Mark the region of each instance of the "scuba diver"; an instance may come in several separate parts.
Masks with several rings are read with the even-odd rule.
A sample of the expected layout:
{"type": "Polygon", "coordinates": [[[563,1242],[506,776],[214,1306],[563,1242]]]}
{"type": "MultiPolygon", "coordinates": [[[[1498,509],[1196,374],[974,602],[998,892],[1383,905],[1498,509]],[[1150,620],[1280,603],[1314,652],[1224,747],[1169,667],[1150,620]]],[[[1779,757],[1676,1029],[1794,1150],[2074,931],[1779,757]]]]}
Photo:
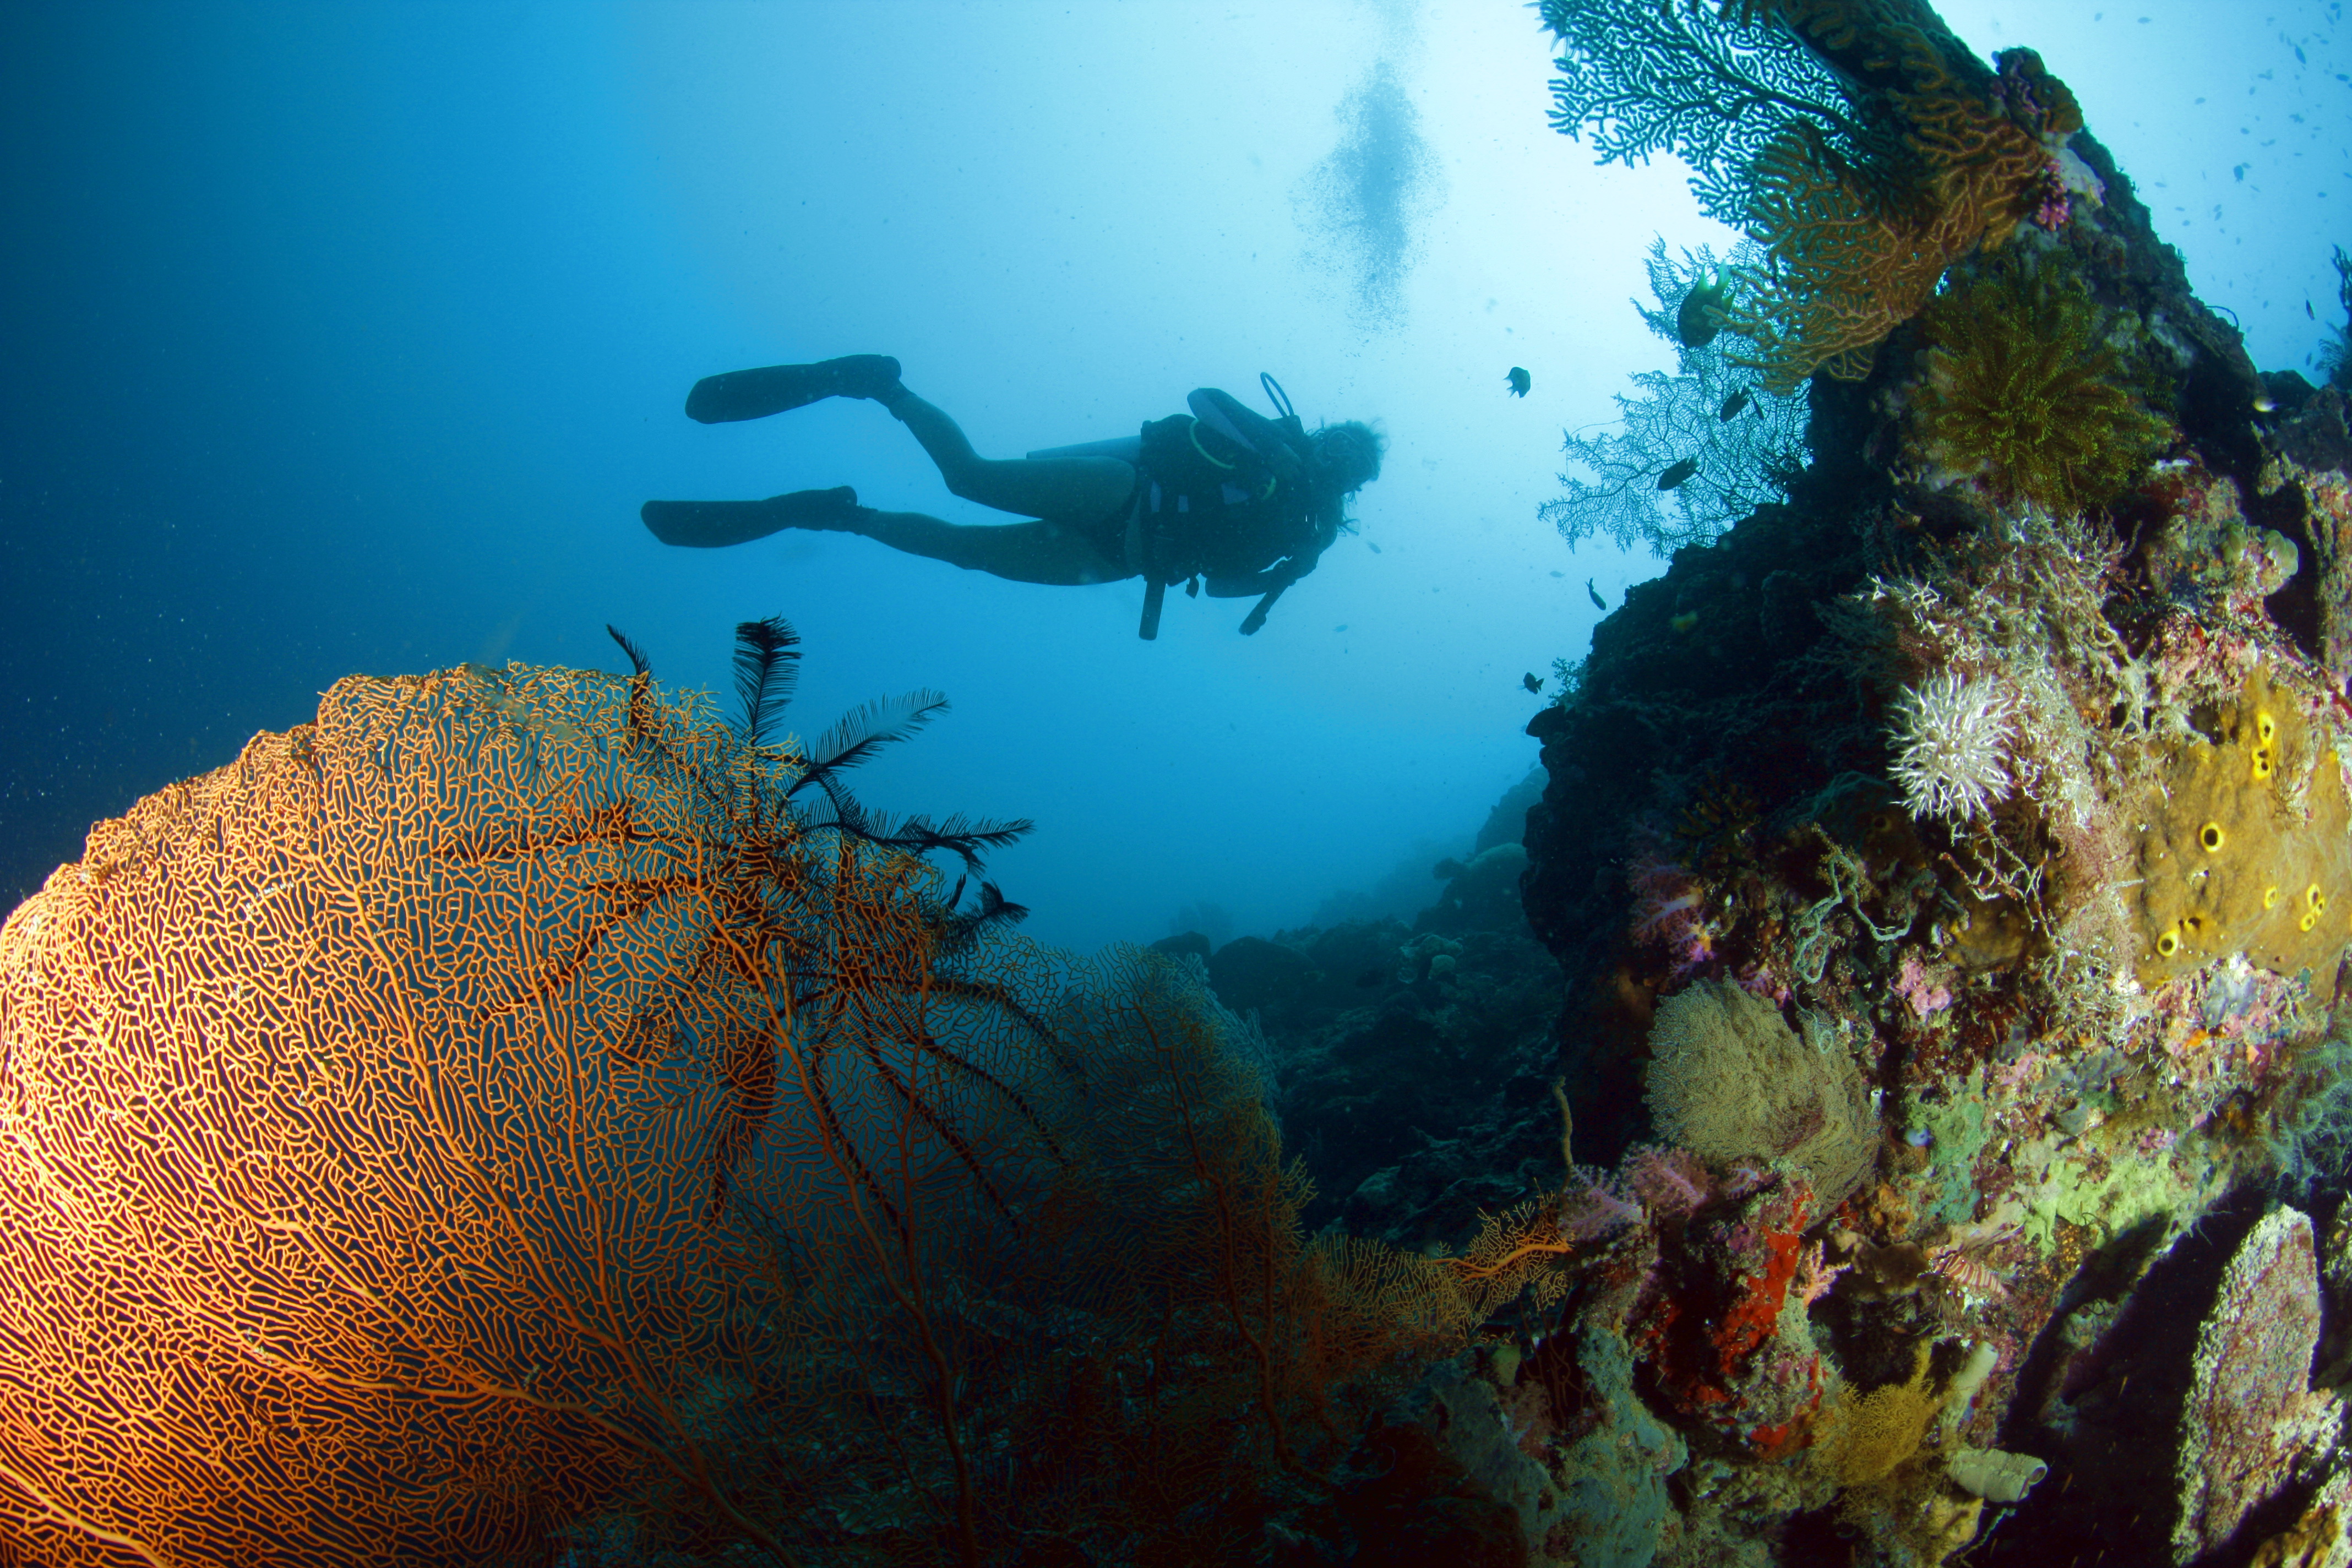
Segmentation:
{"type": "Polygon", "coordinates": [[[1156,637],[1166,586],[1180,583],[1214,597],[1259,596],[1239,630],[1254,635],[1282,592],[1309,571],[1347,525],[1345,501],[1379,475],[1385,438],[1366,425],[1351,421],[1307,432],[1271,375],[1259,379],[1282,416],[1267,420],[1216,388],[1191,393],[1190,413],[1145,423],[1138,436],[1031,452],[1020,459],[982,459],[950,416],[903,386],[896,358],[856,354],[811,364],[772,366],[713,375],[696,384],[686,404],[688,416],[705,424],[759,418],[835,396],[875,400],[910,429],[957,497],[1036,521],[998,525],[960,525],[918,512],[886,511],[861,506],[851,486],[741,501],[646,501],[641,517],[656,537],[671,545],[722,548],[792,528],[856,532],[902,551],[1023,583],[1072,586],[1142,576],[1148,585],[1139,637],[1156,637]]]}

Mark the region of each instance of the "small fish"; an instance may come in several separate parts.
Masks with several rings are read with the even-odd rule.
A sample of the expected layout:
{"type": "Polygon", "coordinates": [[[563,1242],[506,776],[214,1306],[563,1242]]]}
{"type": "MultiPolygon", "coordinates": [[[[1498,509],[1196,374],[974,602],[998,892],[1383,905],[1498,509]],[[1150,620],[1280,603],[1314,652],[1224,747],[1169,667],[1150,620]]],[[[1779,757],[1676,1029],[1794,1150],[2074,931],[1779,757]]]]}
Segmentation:
{"type": "Polygon", "coordinates": [[[1549,574],[1555,579],[1564,578],[1564,573],[1558,570],[1551,570],[1549,574]]]}
{"type": "Polygon", "coordinates": [[[1510,368],[1506,377],[1510,395],[1524,398],[1531,388],[1531,376],[1526,369],[1517,366],[1510,368]]]}
{"type": "Polygon", "coordinates": [[[1522,683],[1526,689],[1532,694],[1540,694],[1543,683],[1542,679],[1530,671],[1523,675],[1522,683]]]}
{"type": "Polygon", "coordinates": [[[1341,623],[1334,626],[1334,633],[1345,633],[1349,628],[1349,623],[1341,623]]]}
{"type": "Polygon", "coordinates": [[[2252,401],[2252,409],[2259,414],[2267,415],[2275,412],[2277,405],[2275,400],[2267,395],[2256,396],[2252,401]]]}
{"type": "Polygon", "coordinates": [[[1662,491],[1674,489],[1685,482],[1697,473],[1699,465],[1696,457],[1676,462],[1662,472],[1656,480],[1656,489],[1662,491]]]}
{"type": "Polygon", "coordinates": [[[2310,302],[2307,298],[2305,303],[2307,318],[2315,321],[2315,314],[2310,302]]]}
{"type": "Polygon", "coordinates": [[[1728,286],[1720,273],[1700,273],[1676,311],[1676,334],[1685,346],[1696,349],[1708,345],[1719,332],[1729,311],[1728,286]]]}
{"type": "Polygon", "coordinates": [[[1598,592],[1592,578],[1588,578],[1587,584],[1588,594],[1595,607],[1605,611],[1608,607],[1604,599],[1598,592]]]}
{"type": "Polygon", "coordinates": [[[1726,399],[1720,409],[1719,417],[1721,422],[1728,423],[1747,408],[1751,402],[1752,389],[1742,389],[1726,399]]]}
{"type": "Polygon", "coordinates": [[[1376,554],[1381,553],[1381,546],[1376,542],[1367,542],[1371,552],[1376,554]]]}

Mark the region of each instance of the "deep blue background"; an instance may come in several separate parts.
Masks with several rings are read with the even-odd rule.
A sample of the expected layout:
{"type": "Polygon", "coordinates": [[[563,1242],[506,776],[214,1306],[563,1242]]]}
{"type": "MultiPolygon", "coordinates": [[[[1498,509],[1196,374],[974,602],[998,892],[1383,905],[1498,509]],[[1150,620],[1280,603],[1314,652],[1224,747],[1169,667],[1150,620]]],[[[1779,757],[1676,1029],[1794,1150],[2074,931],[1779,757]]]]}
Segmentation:
{"type": "MultiPolygon", "coordinates": [[[[1255,931],[1307,920],[1329,894],[1455,848],[1533,758],[1519,675],[1584,650],[1589,575],[1612,597],[1658,563],[1565,548],[1536,522],[1563,428],[1604,418],[1625,373],[1664,358],[1626,308],[1648,237],[1712,241],[1671,165],[1603,171],[1544,124],[1545,41],[1519,5],[111,5],[17,3],[0,24],[0,909],[75,856],[89,821],[307,717],[333,679],[513,658],[621,668],[602,627],[617,621],[675,684],[722,686],[731,623],[782,611],[807,635],[802,728],[870,696],[936,685],[958,709],[867,784],[877,805],[1038,817],[1043,831],[998,867],[1052,941],[1152,938],[1203,900],[1255,931]],[[687,385],[713,369],[867,350],[890,352],[993,453],[1127,432],[1210,383],[1244,394],[1271,368],[1312,419],[1378,416],[1394,440],[1388,476],[1363,497],[1362,524],[1247,642],[1232,634],[1243,605],[1172,604],[1160,644],[1136,641],[1132,587],[1060,592],[996,584],[842,537],[794,538],[712,555],[662,551],[635,521],[646,495],[746,495],[851,481],[871,500],[988,520],[946,497],[906,436],[869,405],[832,405],[759,426],[700,429],[677,413],[687,385]],[[1502,371],[1533,368],[1536,396],[1504,398],[1502,371]]],[[[2303,364],[2335,314],[2328,245],[2352,239],[2352,117],[2335,3],[2277,6],[2011,7],[1969,0],[1942,11],[1981,47],[2034,41],[2137,179],[2209,299],[2238,310],[2265,366],[2303,364]]]]}

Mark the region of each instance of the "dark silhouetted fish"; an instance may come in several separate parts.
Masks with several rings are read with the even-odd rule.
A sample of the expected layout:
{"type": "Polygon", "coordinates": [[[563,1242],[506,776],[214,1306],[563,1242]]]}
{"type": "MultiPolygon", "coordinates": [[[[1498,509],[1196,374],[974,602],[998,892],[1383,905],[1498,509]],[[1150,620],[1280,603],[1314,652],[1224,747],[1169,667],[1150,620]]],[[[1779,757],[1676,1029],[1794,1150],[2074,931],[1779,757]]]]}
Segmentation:
{"type": "Polygon", "coordinates": [[[1522,684],[1530,694],[1539,694],[1543,684],[1542,679],[1531,672],[1523,674],[1522,684]]]}
{"type": "Polygon", "coordinates": [[[1506,377],[1511,395],[1525,397],[1531,387],[1531,376],[1526,369],[1517,366],[1510,368],[1506,377]]]}
{"type": "Polygon", "coordinates": [[[1683,344],[1692,348],[1706,347],[1718,334],[1729,311],[1728,286],[1720,274],[1701,273],[1677,310],[1675,332],[1683,344]]]}
{"type": "Polygon", "coordinates": [[[1589,595],[1595,607],[1605,611],[1608,607],[1604,599],[1597,591],[1593,579],[1588,577],[1587,587],[1589,595]]]}
{"type": "Polygon", "coordinates": [[[1660,473],[1655,487],[1662,491],[1674,489],[1688,480],[1697,473],[1699,465],[1696,458],[1691,458],[1677,462],[1660,473]]]}
{"type": "Polygon", "coordinates": [[[1751,389],[1742,389],[1726,399],[1720,409],[1719,419],[1727,424],[1736,417],[1748,406],[1751,401],[1751,389]]]}

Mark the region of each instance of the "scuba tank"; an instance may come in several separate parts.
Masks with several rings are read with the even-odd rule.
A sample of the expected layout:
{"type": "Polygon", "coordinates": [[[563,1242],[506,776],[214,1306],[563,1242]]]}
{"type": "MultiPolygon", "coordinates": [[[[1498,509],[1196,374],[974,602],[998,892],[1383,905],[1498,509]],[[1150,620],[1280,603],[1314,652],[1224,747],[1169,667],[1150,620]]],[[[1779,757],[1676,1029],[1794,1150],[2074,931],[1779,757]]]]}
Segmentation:
{"type": "Polygon", "coordinates": [[[1296,483],[1313,452],[1301,422],[1277,383],[1267,373],[1260,373],[1261,384],[1281,416],[1271,420],[1258,415],[1220,389],[1200,388],[1188,395],[1188,405],[1196,418],[1272,467],[1278,479],[1296,483]]]}
{"type": "Polygon", "coordinates": [[[1098,456],[1115,458],[1133,463],[1139,457],[1141,443],[1139,435],[1029,451],[1024,455],[1027,459],[1037,460],[1098,456]]]}
{"type": "MultiPolygon", "coordinates": [[[[1229,509],[1255,506],[1286,486],[1296,495],[1313,464],[1313,447],[1286,393],[1269,374],[1260,373],[1261,386],[1278,413],[1276,419],[1258,415],[1220,389],[1199,388],[1187,396],[1190,414],[1146,423],[1139,435],[1030,451],[1033,460],[1087,456],[1115,457],[1137,466],[1138,492],[1127,518],[1126,554],[1130,567],[1140,571],[1148,586],[1138,635],[1148,641],[1156,637],[1169,579],[1196,578],[1187,592],[1198,592],[1197,568],[1176,568],[1169,554],[1177,545],[1180,516],[1191,543],[1229,509]]],[[[1248,580],[1271,584],[1240,627],[1244,636],[1256,633],[1280,594],[1315,564],[1315,557],[1292,554],[1248,580]]]]}
{"type": "MultiPolygon", "coordinates": [[[[1249,447],[1273,467],[1278,481],[1297,487],[1313,460],[1313,447],[1286,393],[1269,373],[1260,372],[1261,387],[1280,416],[1270,421],[1215,388],[1197,390],[1187,400],[1196,416],[1249,447]]],[[[1269,610],[1289,585],[1315,565],[1315,558],[1292,556],[1276,567],[1276,579],[1238,628],[1243,636],[1254,635],[1265,623],[1269,610]]]]}
{"type": "MultiPolygon", "coordinates": [[[[1263,371],[1259,381],[1280,416],[1269,421],[1218,388],[1201,388],[1189,395],[1186,402],[1195,418],[1229,440],[1276,466],[1280,478],[1294,479],[1312,449],[1302,423],[1277,381],[1263,371]]],[[[1142,437],[1130,436],[1034,450],[1024,455],[1033,460],[1093,456],[1111,457],[1132,462],[1141,455],[1142,437]]]]}

